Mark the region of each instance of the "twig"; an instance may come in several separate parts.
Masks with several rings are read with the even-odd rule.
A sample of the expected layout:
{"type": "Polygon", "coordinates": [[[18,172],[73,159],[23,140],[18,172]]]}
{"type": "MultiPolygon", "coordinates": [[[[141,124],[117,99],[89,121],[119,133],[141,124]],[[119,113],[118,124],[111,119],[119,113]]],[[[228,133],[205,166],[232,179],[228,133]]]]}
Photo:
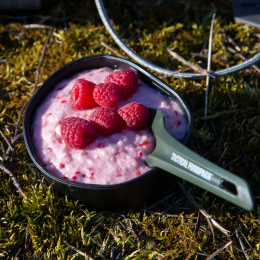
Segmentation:
{"type": "Polygon", "coordinates": [[[2,64],[8,62],[10,60],[4,59],[2,60],[0,60],[0,64],[2,64]]]}
{"type": "Polygon", "coordinates": [[[247,243],[248,245],[255,254],[259,256],[259,253],[258,255],[250,244],[247,239],[241,231],[239,231],[240,233],[243,237],[247,243]]]}
{"type": "MultiPolygon", "coordinates": [[[[164,216],[169,217],[177,218],[192,219],[197,219],[197,217],[192,217],[180,215],[167,214],[163,214],[164,216]]],[[[148,210],[147,212],[155,215],[159,215],[163,213],[160,212],[158,212],[150,211],[148,210]]],[[[171,208],[174,209],[176,208],[171,208]]]]}
{"type": "Polygon", "coordinates": [[[47,29],[51,30],[55,29],[55,27],[47,25],[37,24],[29,24],[25,25],[22,25],[22,28],[27,29],[47,29]]]}
{"type": "MultiPolygon", "coordinates": [[[[61,40],[54,40],[55,43],[62,44],[64,47],[65,42],[61,40]]],[[[49,41],[52,42],[52,41],[53,40],[49,41]]]]}
{"type": "Polygon", "coordinates": [[[52,35],[53,31],[53,29],[51,29],[48,34],[47,38],[44,44],[41,54],[38,65],[36,72],[36,77],[35,84],[31,93],[34,94],[35,91],[37,87],[39,80],[40,71],[42,64],[45,53],[47,46],[48,43],[52,35]]]}
{"type": "MultiPolygon", "coordinates": [[[[227,243],[227,241],[219,237],[216,239],[219,240],[219,242],[223,244],[223,243],[227,243]],[[222,243],[222,242],[224,242],[222,243]]],[[[244,252],[240,248],[237,247],[236,246],[232,245],[233,248],[242,253],[244,252]]]]}
{"type": "Polygon", "coordinates": [[[227,50],[232,53],[235,54],[236,54],[236,52],[233,48],[229,47],[227,47],[227,50]]]}
{"type": "Polygon", "coordinates": [[[13,151],[13,148],[8,140],[1,130],[0,129],[0,133],[8,145],[11,151],[13,151]]]}
{"type": "Polygon", "coordinates": [[[108,235],[108,236],[105,242],[101,247],[98,253],[98,255],[102,255],[104,251],[109,240],[110,234],[109,232],[108,235]]]}
{"type": "MultiPolygon", "coordinates": [[[[147,227],[148,227],[158,219],[158,218],[171,209],[176,205],[178,204],[186,198],[182,198],[180,199],[175,202],[169,207],[164,211],[161,213],[148,224],[147,227]]],[[[145,230],[144,228],[138,235],[141,235],[145,230]]]]}
{"type": "Polygon", "coordinates": [[[215,243],[215,237],[214,228],[213,230],[212,224],[209,218],[206,218],[208,223],[208,225],[210,228],[213,238],[213,243],[215,243]]]}
{"type": "Polygon", "coordinates": [[[240,156],[235,159],[231,161],[222,167],[225,169],[228,165],[229,165],[238,160],[242,158],[244,156],[240,156]]]}
{"type": "Polygon", "coordinates": [[[67,242],[64,242],[64,244],[79,254],[85,257],[90,260],[94,260],[94,259],[87,255],[85,254],[87,253],[84,253],[75,247],[71,245],[67,242]]]}
{"type": "Polygon", "coordinates": [[[250,260],[249,255],[248,257],[247,251],[240,237],[237,229],[235,225],[233,225],[235,230],[236,236],[239,241],[241,248],[247,260],[250,260]]]}
{"type": "MultiPolygon", "coordinates": [[[[15,137],[11,143],[11,146],[14,147],[14,146],[18,140],[19,139],[22,137],[23,137],[23,133],[18,134],[16,137],[15,137]]],[[[6,157],[8,157],[11,150],[9,147],[6,152],[5,157],[6,160],[7,158],[6,157]]]]}
{"type": "Polygon", "coordinates": [[[13,138],[13,137],[7,125],[5,125],[5,128],[9,135],[11,139],[12,142],[13,138]]]}
{"type": "Polygon", "coordinates": [[[196,223],[190,222],[183,222],[182,225],[185,225],[196,226],[196,223]]]}
{"type": "MultiPolygon", "coordinates": [[[[247,60],[242,54],[238,53],[236,53],[236,57],[237,56],[243,60],[245,60],[243,61],[247,60]]],[[[260,69],[255,65],[252,65],[253,68],[259,73],[260,73],[260,69]]]]}
{"type": "Polygon", "coordinates": [[[194,70],[206,75],[210,75],[209,74],[206,70],[203,69],[199,66],[187,61],[178,54],[172,51],[168,48],[167,49],[168,53],[175,59],[176,59],[187,66],[194,70]]]}
{"type": "Polygon", "coordinates": [[[117,51],[105,43],[106,42],[101,41],[100,44],[101,45],[109,50],[113,53],[122,58],[127,59],[126,57],[122,55],[117,51]]]}
{"type": "Polygon", "coordinates": [[[241,50],[241,49],[234,41],[231,37],[226,34],[224,29],[222,28],[220,28],[220,29],[224,36],[227,42],[231,43],[235,48],[239,53],[241,50]]]}
{"type": "Polygon", "coordinates": [[[195,207],[207,218],[211,221],[213,225],[226,235],[229,236],[231,232],[225,229],[219,224],[197,203],[194,199],[185,189],[182,184],[178,181],[178,184],[184,194],[195,207]]]}
{"type": "Polygon", "coordinates": [[[245,83],[246,87],[250,94],[251,93],[252,95],[253,91],[253,90],[250,85],[246,82],[245,83]]]}
{"type": "Polygon", "coordinates": [[[219,160],[217,164],[219,165],[222,159],[226,152],[228,148],[229,144],[227,144],[227,145],[219,160]]]}
{"type": "Polygon", "coordinates": [[[181,191],[178,191],[174,192],[165,197],[159,201],[153,204],[147,208],[149,210],[155,207],[168,199],[173,196],[179,193],[181,191]]]}
{"type": "MultiPolygon", "coordinates": [[[[227,46],[227,50],[233,54],[237,54],[235,55],[237,56],[244,61],[248,60],[240,53],[237,53],[236,50],[232,49],[234,48],[228,47],[227,46]]],[[[255,69],[258,73],[260,73],[260,69],[255,65],[250,66],[255,69]]]]}
{"type": "Polygon", "coordinates": [[[121,256],[124,257],[126,251],[125,244],[124,242],[122,245],[122,252],[121,256]]]}
{"type": "Polygon", "coordinates": [[[21,249],[20,247],[15,256],[15,260],[19,260],[19,257],[18,257],[20,253],[21,249]]]}
{"type": "Polygon", "coordinates": [[[12,126],[16,126],[16,124],[8,122],[5,124],[12,126]]]}
{"type": "MultiPolygon", "coordinates": [[[[210,34],[209,39],[208,56],[207,71],[210,71],[211,67],[211,62],[212,48],[212,44],[213,30],[214,26],[215,14],[213,14],[211,23],[210,34]]],[[[209,75],[207,75],[206,80],[206,87],[205,104],[205,116],[207,116],[208,104],[208,98],[209,86],[209,82],[210,78],[209,75]]]]}
{"type": "Polygon", "coordinates": [[[25,77],[24,64],[22,67],[22,74],[23,78],[29,85],[33,85],[34,84],[25,77]]]}
{"type": "Polygon", "coordinates": [[[1,169],[10,176],[10,177],[12,181],[15,186],[19,191],[24,198],[27,199],[27,197],[22,190],[19,184],[14,176],[11,171],[10,172],[7,168],[0,164],[0,169],[1,169]]]}
{"type": "Polygon", "coordinates": [[[198,211],[198,215],[196,224],[195,231],[194,232],[196,237],[198,234],[198,232],[200,228],[201,224],[201,215],[200,211],[198,211]]]}
{"type": "Polygon", "coordinates": [[[201,51],[200,50],[199,54],[203,54],[206,49],[207,45],[207,41],[208,40],[204,41],[201,51]]]}
{"type": "Polygon", "coordinates": [[[23,137],[23,133],[21,133],[17,135],[13,140],[11,144],[12,145],[13,145],[17,142],[19,138],[23,137]]]}
{"type": "Polygon", "coordinates": [[[260,220],[255,219],[251,219],[251,221],[258,222],[260,223],[260,220]]]}
{"type": "Polygon", "coordinates": [[[113,260],[114,256],[114,247],[112,245],[110,252],[110,260],[113,260]]]}
{"type": "Polygon", "coordinates": [[[101,41],[98,42],[92,46],[89,50],[90,51],[96,48],[100,45],[101,41]]]}
{"type": "Polygon", "coordinates": [[[14,153],[12,150],[11,153],[9,160],[9,168],[8,166],[9,171],[13,172],[13,165],[14,161],[13,160],[14,153]]]}
{"type": "Polygon", "coordinates": [[[1,143],[2,157],[3,157],[2,160],[3,162],[5,160],[6,156],[5,150],[2,142],[1,143]]]}
{"type": "Polygon", "coordinates": [[[217,255],[230,245],[232,244],[232,241],[229,242],[215,252],[209,257],[205,260],[211,260],[217,255]]]}
{"type": "Polygon", "coordinates": [[[191,52],[190,54],[193,56],[203,59],[207,59],[206,60],[208,59],[207,55],[203,55],[205,54],[191,52]]]}
{"type": "Polygon", "coordinates": [[[43,257],[44,253],[42,252],[32,260],[37,260],[43,257]]]}
{"type": "Polygon", "coordinates": [[[28,228],[26,228],[25,238],[25,242],[24,247],[25,254],[27,254],[30,248],[31,243],[31,239],[30,234],[28,230],[28,228]]]}

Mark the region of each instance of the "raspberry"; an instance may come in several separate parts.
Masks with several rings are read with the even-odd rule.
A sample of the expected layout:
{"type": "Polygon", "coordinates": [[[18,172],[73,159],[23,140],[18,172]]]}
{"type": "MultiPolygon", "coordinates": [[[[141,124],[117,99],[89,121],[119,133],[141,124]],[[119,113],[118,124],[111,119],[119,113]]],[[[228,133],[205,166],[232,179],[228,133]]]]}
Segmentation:
{"type": "Polygon", "coordinates": [[[103,107],[115,107],[117,103],[120,98],[121,91],[119,87],[114,83],[101,83],[96,85],[93,91],[93,96],[96,103],[103,107]]]}
{"type": "Polygon", "coordinates": [[[121,117],[127,124],[127,125],[135,130],[140,130],[146,127],[146,126],[150,119],[150,115],[148,109],[142,104],[136,102],[132,102],[122,107],[118,110],[118,113],[121,117]]]}
{"type": "Polygon", "coordinates": [[[136,92],[138,83],[138,79],[134,71],[132,70],[120,70],[112,73],[105,78],[105,82],[112,82],[118,85],[121,90],[121,99],[125,99],[131,96],[136,92]]]}
{"type": "Polygon", "coordinates": [[[70,100],[72,107],[75,110],[80,110],[89,109],[97,105],[93,97],[93,92],[95,85],[94,83],[86,80],[82,78],[83,79],[78,79],[75,83],[71,91],[71,95],[70,100]]]}
{"type": "Polygon", "coordinates": [[[84,119],[73,117],[68,117],[61,122],[61,136],[64,141],[69,147],[74,148],[83,148],[89,144],[94,140],[96,134],[96,130],[95,126],[86,120],[84,119]]]}
{"type": "Polygon", "coordinates": [[[122,130],[124,122],[123,121],[117,113],[116,111],[110,108],[99,107],[94,110],[90,117],[91,124],[92,123],[97,127],[98,131],[104,134],[111,134],[119,132],[122,130]]]}

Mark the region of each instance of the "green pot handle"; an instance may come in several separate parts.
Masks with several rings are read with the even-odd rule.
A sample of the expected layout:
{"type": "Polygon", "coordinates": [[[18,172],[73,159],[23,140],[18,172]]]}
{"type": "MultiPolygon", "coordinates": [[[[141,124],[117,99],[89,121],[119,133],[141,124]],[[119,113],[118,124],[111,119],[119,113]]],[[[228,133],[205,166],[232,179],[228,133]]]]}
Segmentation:
{"type": "Polygon", "coordinates": [[[163,114],[158,110],[152,123],[151,127],[156,140],[156,146],[154,151],[146,158],[146,162],[149,167],[158,167],[211,192],[247,210],[251,211],[254,206],[254,201],[249,184],[243,179],[229,172],[198,155],[179,142],[170,135],[165,128],[165,123],[163,114]],[[224,187],[223,182],[225,181],[231,183],[236,187],[237,194],[235,194],[224,187]]]}

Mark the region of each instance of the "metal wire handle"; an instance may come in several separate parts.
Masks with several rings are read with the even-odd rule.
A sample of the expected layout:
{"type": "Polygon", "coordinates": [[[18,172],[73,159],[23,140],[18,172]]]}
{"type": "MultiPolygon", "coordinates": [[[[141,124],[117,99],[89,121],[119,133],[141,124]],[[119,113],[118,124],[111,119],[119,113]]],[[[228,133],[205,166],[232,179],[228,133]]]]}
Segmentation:
{"type": "MultiPolygon", "coordinates": [[[[123,51],[130,57],[138,63],[147,68],[151,69],[152,71],[167,75],[173,74],[173,77],[177,78],[200,79],[205,79],[207,75],[200,73],[178,73],[174,74],[175,70],[170,70],[157,66],[143,58],[138,55],[129,48],[123,41],[111,25],[102,0],[95,0],[95,3],[100,16],[103,23],[107,30],[114,40],[123,51]]],[[[260,53],[242,63],[223,70],[213,72],[209,73],[216,78],[223,76],[226,76],[239,71],[243,70],[260,61],[260,53]]]]}

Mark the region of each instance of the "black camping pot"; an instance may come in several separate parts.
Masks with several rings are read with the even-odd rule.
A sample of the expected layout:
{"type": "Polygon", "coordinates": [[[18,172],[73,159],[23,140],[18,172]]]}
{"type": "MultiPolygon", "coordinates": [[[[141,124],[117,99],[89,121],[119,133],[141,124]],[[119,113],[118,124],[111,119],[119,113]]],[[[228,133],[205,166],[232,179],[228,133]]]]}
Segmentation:
{"type": "Polygon", "coordinates": [[[131,69],[135,71],[139,79],[148,85],[148,86],[157,90],[178,104],[185,114],[188,124],[187,130],[181,142],[185,144],[190,136],[192,128],[192,116],[187,105],[177,93],[162,81],[136,64],[128,60],[108,55],[97,55],[82,58],[74,61],[61,68],[49,77],[39,89],[30,102],[25,113],[23,124],[23,132],[26,146],[31,158],[43,175],[47,182],[60,192],[95,208],[106,210],[129,208],[145,202],[150,199],[155,197],[158,193],[174,182],[174,176],[158,168],[154,168],[143,174],[129,181],[123,183],[110,185],[104,185],[84,184],[72,182],[59,178],[47,171],[44,165],[38,157],[33,144],[31,126],[33,122],[35,112],[46,97],[58,83],[65,79],[72,77],[76,73],[86,70],[107,67],[114,70],[131,69]]]}

